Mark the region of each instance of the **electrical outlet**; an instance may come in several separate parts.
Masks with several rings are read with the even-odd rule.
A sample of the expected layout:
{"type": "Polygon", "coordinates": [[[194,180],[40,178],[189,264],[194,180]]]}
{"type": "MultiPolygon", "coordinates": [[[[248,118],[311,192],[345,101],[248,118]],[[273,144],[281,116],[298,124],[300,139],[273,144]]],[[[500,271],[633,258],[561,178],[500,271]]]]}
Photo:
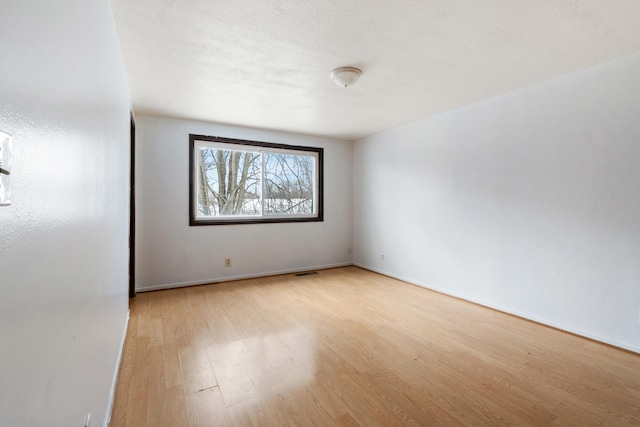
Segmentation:
{"type": "Polygon", "coordinates": [[[90,427],[90,420],[91,414],[89,413],[86,418],[85,422],[84,427],[90,427]]]}
{"type": "Polygon", "coordinates": [[[231,267],[231,258],[225,258],[225,267],[231,267]]]}
{"type": "Polygon", "coordinates": [[[384,259],[384,255],[382,252],[380,255],[380,260],[383,261],[384,261],[385,257],[384,259]]]}
{"type": "Polygon", "coordinates": [[[640,308],[638,311],[638,320],[640,326],[640,308]]]}

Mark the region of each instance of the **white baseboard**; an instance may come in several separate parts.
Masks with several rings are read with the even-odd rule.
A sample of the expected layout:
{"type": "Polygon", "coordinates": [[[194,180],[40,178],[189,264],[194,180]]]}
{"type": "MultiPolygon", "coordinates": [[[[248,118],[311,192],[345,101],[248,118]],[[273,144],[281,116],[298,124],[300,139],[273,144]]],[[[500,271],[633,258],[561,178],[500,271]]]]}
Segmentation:
{"type": "Polygon", "coordinates": [[[110,423],[115,398],[115,394],[117,386],[121,362],[122,362],[124,347],[128,325],[130,318],[130,311],[127,311],[127,315],[125,323],[121,341],[115,370],[110,392],[109,400],[105,417],[104,427],[108,427],[110,423]]]}
{"type": "Polygon", "coordinates": [[[640,354],[640,347],[604,337],[582,330],[574,328],[531,315],[473,298],[444,289],[398,275],[357,263],[352,265],[371,271],[440,293],[447,295],[515,316],[561,330],[599,342],[640,354]]]}
{"type": "Polygon", "coordinates": [[[148,286],[136,288],[136,292],[145,292],[168,289],[192,286],[225,282],[238,280],[272,276],[302,272],[313,270],[318,270],[342,267],[350,266],[354,264],[350,262],[348,263],[341,263],[290,269],[273,271],[254,274],[231,276],[219,278],[197,281],[174,283],[148,286]]]}

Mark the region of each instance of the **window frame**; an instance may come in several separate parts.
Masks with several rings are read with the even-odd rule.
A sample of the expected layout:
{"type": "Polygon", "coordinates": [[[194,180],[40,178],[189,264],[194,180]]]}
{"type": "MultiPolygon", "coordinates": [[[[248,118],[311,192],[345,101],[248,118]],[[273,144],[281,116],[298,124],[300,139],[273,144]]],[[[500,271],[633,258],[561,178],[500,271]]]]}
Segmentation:
{"type": "MultiPolygon", "coordinates": [[[[259,141],[193,134],[189,134],[189,226],[251,224],[315,222],[323,221],[323,148],[275,143],[259,141]],[[315,214],[296,216],[281,215],[275,216],[261,214],[255,217],[242,216],[237,218],[232,216],[218,217],[198,218],[197,213],[197,180],[196,141],[215,144],[228,144],[234,146],[245,146],[247,151],[255,151],[278,152],[289,154],[297,152],[310,153],[317,157],[316,172],[315,201],[317,205],[315,214]]],[[[237,147],[229,147],[230,151],[237,147]]]]}

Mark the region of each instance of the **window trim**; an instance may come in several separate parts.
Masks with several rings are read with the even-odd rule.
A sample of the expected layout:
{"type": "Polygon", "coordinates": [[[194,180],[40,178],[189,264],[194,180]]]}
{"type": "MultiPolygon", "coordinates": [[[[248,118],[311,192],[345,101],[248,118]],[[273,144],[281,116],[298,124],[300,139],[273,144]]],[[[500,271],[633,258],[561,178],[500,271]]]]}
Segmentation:
{"type": "Polygon", "coordinates": [[[204,135],[189,134],[189,226],[216,225],[253,224],[314,222],[323,221],[323,194],[324,190],[323,179],[323,148],[275,143],[204,135]],[[215,143],[230,144],[248,147],[257,147],[261,149],[268,149],[309,152],[317,154],[317,193],[315,198],[317,202],[316,214],[301,216],[261,216],[254,218],[243,217],[239,218],[227,217],[223,219],[197,219],[197,188],[195,151],[196,141],[215,143]]]}

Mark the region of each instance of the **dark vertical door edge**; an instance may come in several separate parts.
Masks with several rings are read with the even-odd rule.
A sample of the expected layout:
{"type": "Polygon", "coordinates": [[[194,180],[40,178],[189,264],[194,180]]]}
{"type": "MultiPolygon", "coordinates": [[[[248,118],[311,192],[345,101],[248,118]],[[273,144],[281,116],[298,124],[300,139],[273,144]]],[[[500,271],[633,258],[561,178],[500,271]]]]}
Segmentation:
{"type": "Polygon", "coordinates": [[[135,283],[135,120],[134,122],[133,111],[130,114],[130,213],[129,236],[129,297],[132,298],[136,296],[135,283]]]}

